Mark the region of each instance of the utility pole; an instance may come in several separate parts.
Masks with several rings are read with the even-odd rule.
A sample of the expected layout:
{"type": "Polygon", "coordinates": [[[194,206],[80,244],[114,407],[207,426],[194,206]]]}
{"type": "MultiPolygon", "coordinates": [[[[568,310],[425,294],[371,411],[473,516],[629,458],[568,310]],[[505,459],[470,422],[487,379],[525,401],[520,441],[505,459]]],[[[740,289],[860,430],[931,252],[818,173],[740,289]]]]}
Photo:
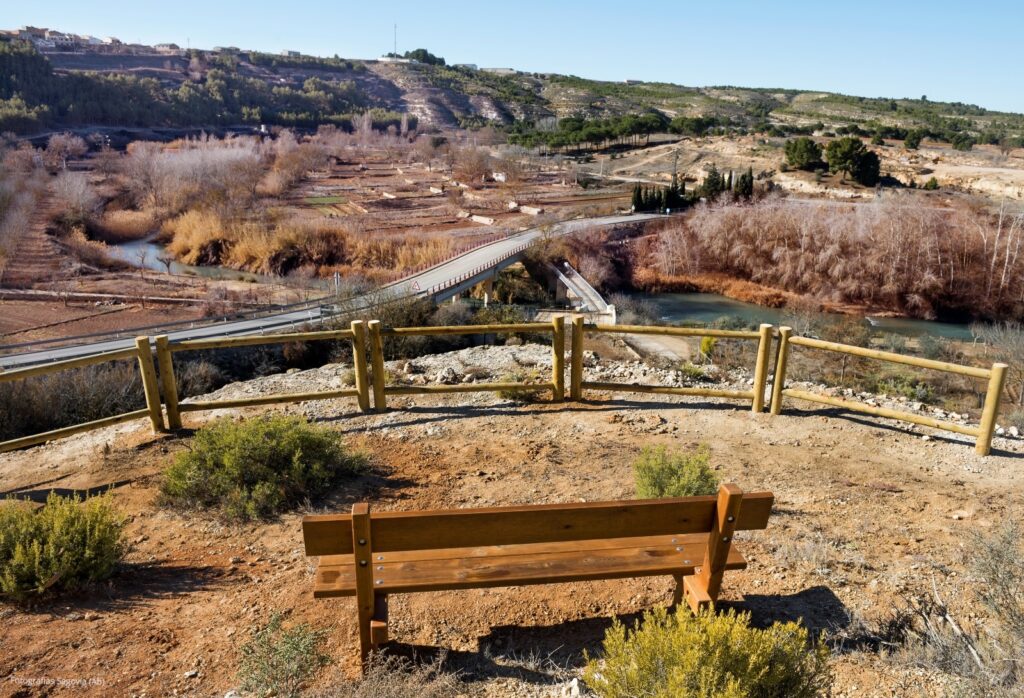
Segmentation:
{"type": "Polygon", "coordinates": [[[398,58],[397,45],[397,23],[394,23],[394,42],[393,55],[398,58]]]}

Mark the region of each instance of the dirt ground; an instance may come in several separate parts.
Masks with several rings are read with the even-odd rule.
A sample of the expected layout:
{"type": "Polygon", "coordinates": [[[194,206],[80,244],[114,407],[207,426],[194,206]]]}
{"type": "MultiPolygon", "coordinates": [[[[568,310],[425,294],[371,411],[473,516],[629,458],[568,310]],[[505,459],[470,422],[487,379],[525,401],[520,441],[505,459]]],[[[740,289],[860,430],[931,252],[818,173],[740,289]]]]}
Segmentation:
{"type": "MultiPolygon", "coordinates": [[[[966,565],[971,554],[970,533],[984,533],[1024,513],[1024,441],[997,438],[995,454],[981,458],[963,441],[909,432],[891,422],[843,416],[833,411],[789,408],[783,416],[754,415],[741,403],[714,400],[599,394],[580,404],[516,406],[488,392],[448,397],[391,398],[386,415],[359,415],[352,400],[336,400],[279,408],[315,417],[343,433],[351,445],[371,454],[375,471],[310,510],[342,511],[361,499],[387,510],[606,500],[633,497],[631,462],[642,446],[657,444],[686,449],[706,442],[721,478],[749,491],[771,490],[777,501],[768,529],[737,536],[749,569],[726,574],[724,604],[751,611],[756,624],[801,618],[813,629],[835,631],[885,619],[909,596],[931,594],[933,583],[959,618],[971,618],[973,598],[966,565]]],[[[162,470],[188,443],[187,435],[153,437],[139,421],[0,456],[0,493],[41,499],[52,489],[65,492],[111,487],[120,506],[130,514],[128,560],[104,588],[30,609],[0,605],[0,695],[221,696],[237,687],[238,650],[254,624],[265,623],[275,609],[328,632],[326,650],[335,663],[318,676],[315,687],[325,688],[356,672],[357,643],[354,600],[312,600],[314,560],[303,557],[299,511],[264,525],[227,526],[213,515],[170,511],[154,505],[162,470]]],[[[391,602],[392,652],[429,658],[447,649],[446,666],[461,672],[467,696],[566,696],[587,651],[594,655],[612,618],[634,619],[639,612],[671,601],[671,579],[660,578],[393,596],[391,602]]],[[[854,644],[835,651],[836,696],[939,696],[943,678],[893,663],[854,644]]],[[[185,422],[191,428],[218,414],[201,412],[185,422]]]]}

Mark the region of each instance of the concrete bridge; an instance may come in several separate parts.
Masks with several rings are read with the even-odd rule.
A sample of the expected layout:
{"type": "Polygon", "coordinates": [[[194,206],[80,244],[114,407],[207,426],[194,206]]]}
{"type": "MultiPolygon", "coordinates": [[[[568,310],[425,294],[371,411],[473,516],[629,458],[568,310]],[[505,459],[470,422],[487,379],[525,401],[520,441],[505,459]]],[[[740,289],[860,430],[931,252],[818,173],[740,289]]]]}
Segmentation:
{"type": "MultiPolygon", "coordinates": [[[[655,213],[584,218],[561,222],[544,229],[534,228],[477,248],[366,295],[344,301],[344,312],[359,312],[371,309],[383,301],[401,297],[419,296],[441,301],[457,296],[480,284],[491,285],[498,271],[521,260],[529,247],[548,237],[564,236],[588,228],[637,223],[661,217],[655,213]]],[[[145,328],[148,335],[166,333],[172,342],[192,339],[260,334],[293,330],[299,327],[321,324],[337,312],[334,298],[323,298],[260,316],[210,324],[191,324],[180,329],[145,328]]],[[[135,345],[133,337],[124,336],[129,330],[113,335],[85,338],[80,343],[60,346],[45,341],[22,346],[23,352],[0,356],[0,370],[4,370],[69,359],[128,348],[135,345]]]]}

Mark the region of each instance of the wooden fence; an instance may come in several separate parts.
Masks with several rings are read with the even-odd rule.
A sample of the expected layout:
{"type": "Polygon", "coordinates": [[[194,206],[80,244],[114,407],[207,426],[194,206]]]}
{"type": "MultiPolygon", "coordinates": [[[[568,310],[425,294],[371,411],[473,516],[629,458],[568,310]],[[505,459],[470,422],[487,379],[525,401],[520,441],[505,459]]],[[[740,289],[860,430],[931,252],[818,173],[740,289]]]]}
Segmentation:
{"type": "Polygon", "coordinates": [[[837,407],[852,411],[903,421],[975,437],[977,454],[989,455],[1008,365],[996,362],[991,368],[980,368],[927,359],[792,335],[792,329],[784,326],[779,329],[779,346],[777,352],[770,407],[771,415],[781,414],[783,396],[837,407]],[[981,422],[977,427],[954,423],[910,412],[890,409],[801,390],[785,388],[786,373],[791,345],[855,356],[967,376],[988,381],[981,422]]]}
{"type": "MultiPolygon", "coordinates": [[[[348,329],[170,342],[166,334],[155,338],[156,365],[149,337],[138,337],[133,348],[0,373],[0,383],[54,373],[110,361],[137,358],[147,408],[0,443],[0,452],[26,447],[73,434],[148,416],[154,432],[180,429],[182,412],[354,397],[363,412],[373,409],[382,413],[387,407],[387,395],[509,391],[551,391],[554,403],[565,399],[566,317],[557,315],[551,322],[459,326],[384,328],[378,320],[352,322],[348,329]],[[177,392],[173,353],[322,340],[349,340],[352,346],[355,386],[346,389],[300,393],[276,394],[226,400],[180,402],[177,392]],[[384,338],[518,333],[552,335],[552,375],[547,382],[494,382],[422,385],[387,385],[384,361],[384,338]]],[[[781,327],[779,337],[769,411],[773,416],[780,413],[784,396],[976,437],[976,451],[983,456],[989,454],[1007,366],[998,363],[989,368],[976,368],[792,335],[791,328],[781,327]],[[980,426],[967,426],[913,413],[883,408],[785,387],[788,356],[792,345],[943,371],[989,381],[980,426]]],[[[763,323],[757,331],[645,326],[586,324],[581,316],[574,316],[571,326],[569,399],[582,400],[583,390],[684,395],[749,400],[754,413],[764,412],[774,326],[763,323]],[[707,337],[757,341],[752,387],[748,390],[583,381],[583,342],[588,333],[633,334],[673,337],[707,337]]]]}
{"type": "Polygon", "coordinates": [[[754,412],[763,412],[765,391],[772,338],[772,324],[762,324],[758,331],[746,331],[650,326],[608,325],[585,325],[582,317],[574,317],[573,324],[570,380],[570,397],[574,400],[582,399],[582,390],[670,394],[750,400],[754,412]],[[708,388],[680,387],[583,381],[583,341],[587,332],[687,337],[709,337],[758,341],[757,357],[755,363],[753,385],[750,390],[733,390],[708,388]]]}

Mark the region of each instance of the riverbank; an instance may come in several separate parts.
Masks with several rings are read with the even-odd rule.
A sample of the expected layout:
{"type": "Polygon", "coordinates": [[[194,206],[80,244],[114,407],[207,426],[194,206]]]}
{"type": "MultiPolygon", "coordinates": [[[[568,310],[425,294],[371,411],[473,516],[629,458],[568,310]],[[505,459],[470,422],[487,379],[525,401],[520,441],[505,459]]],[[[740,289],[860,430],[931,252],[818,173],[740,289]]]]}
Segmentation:
{"type": "Polygon", "coordinates": [[[915,336],[925,334],[952,339],[973,340],[968,324],[914,318],[887,308],[853,304],[834,303],[719,274],[704,274],[667,276],[647,269],[633,276],[633,291],[626,295],[636,295],[653,304],[659,319],[663,321],[708,324],[725,317],[736,317],[751,324],[769,323],[779,325],[791,323],[793,315],[811,313],[827,315],[864,318],[876,332],[915,336]]]}

